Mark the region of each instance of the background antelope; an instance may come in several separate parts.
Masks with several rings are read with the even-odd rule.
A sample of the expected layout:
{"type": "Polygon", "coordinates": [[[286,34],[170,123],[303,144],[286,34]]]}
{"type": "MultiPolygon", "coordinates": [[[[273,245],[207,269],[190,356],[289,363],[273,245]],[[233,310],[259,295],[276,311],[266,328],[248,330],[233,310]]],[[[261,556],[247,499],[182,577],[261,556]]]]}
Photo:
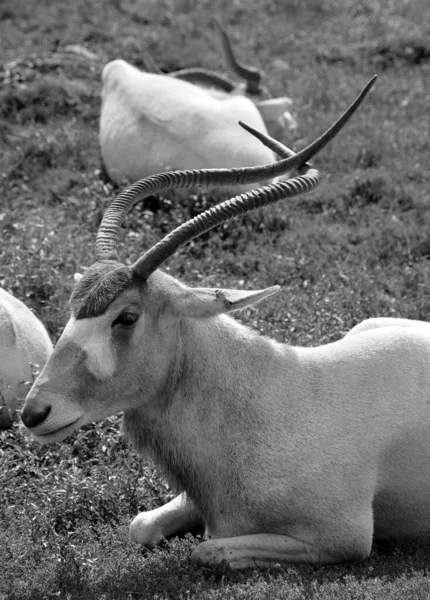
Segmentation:
{"type": "MultiPolygon", "coordinates": [[[[289,97],[274,97],[267,85],[263,84],[263,73],[255,67],[242,64],[238,61],[234,53],[229,36],[218,20],[214,18],[212,22],[220,34],[224,57],[227,65],[234,76],[240,80],[239,82],[232,81],[229,77],[214,71],[202,68],[187,68],[176,71],[168,72],[169,76],[183,80],[203,88],[217,98],[222,99],[238,95],[245,96],[254,102],[260,113],[270,136],[281,139],[297,127],[297,122],[290,112],[293,102],[289,97]]],[[[144,52],[143,57],[144,63],[148,72],[163,74],[160,68],[148,52],[144,52]]]]}
{"type": "MultiPolygon", "coordinates": [[[[306,162],[337,133],[370,89],[373,80],[336,125],[307,149],[268,167],[168,173],[143,180],[124,191],[110,206],[103,219],[96,241],[96,261],[76,284],[71,299],[72,315],[51,357],[28,396],[21,419],[40,443],[59,441],[84,424],[124,410],[123,430],[141,452],[149,452],[166,474],[172,487],[186,493],[157,513],[133,521],[131,537],[141,543],[157,541],[157,534],[173,533],[187,523],[204,522],[209,539],[194,549],[193,559],[212,565],[224,560],[232,567],[284,565],[294,562],[333,563],[364,558],[369,554],[373,538],[404,539],[430,536],[430,480],[424,467],[430,459],[430,405],[428,400],[430,347],[429,332],[403,327],[375,328],[330,344],[312,348],[291,347],[259,336],[226,315],[276,293],[278,286],[252,292],[187,287],[157,268],[183,244],[234,215],[314,188],[320,175],[306,162]],[[117,262],[118,229],[131,207],[148,194],[175,186],[259,180],[263,170],[275,175],[292,168],[302,169],[302,175],[240,196],[216,206],[174,230],[129,267],[117,262]]],[[[258,133],[259,137],[286,156],[291,152],[258,133]]]]}
{"type": "Polygon", "coordinates": [[[12,418],[19,401],[24,399],[34,378],[34,373],[43,367],[52,351],[52,344],[46,329],[38,318],[19,300],[0,287],[0,429],[7,428],[12,424],[12,418]]]}
{"type": "Polygon", "coordinates": [[[154,73],[143,72],[121,59],[111,61],[104,67],[102,75],[102,99],[99,138],[102,160],[108,174],[113,181],[134,180],[167,170],[202,168],[220,168],[228,163],[232,168],[271,163],[275,158],[274,153],[237,127],[237,121],[242,120],[259,130],[281,138],[297,125],[290,112],[292,101],[285,97],[272,98],[268,88],[261,84],[261,72],[254,68],[241,65],[234,56],[228,36],[224,29],[215,21],[220,32],[227,62],[236,75],[245,80],[245,84],[236,84],[220,74],[204,69],[187,69],[163,75],[147,53],[146,64],[154,73]]]}

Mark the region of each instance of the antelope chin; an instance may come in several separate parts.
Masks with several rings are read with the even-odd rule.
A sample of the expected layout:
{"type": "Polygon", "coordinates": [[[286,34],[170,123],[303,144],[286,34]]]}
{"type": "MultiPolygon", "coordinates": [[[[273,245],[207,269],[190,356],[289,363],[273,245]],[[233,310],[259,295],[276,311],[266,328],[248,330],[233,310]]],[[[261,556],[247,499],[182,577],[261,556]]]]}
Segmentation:
{"type": "Polygon", "coordinates": [[[44,433],[39,433],[29,430],[34,439],[38,442],[43,445],[57,442],[60,442],[70,435],[75,431],[85,424],[84,419],[81,415],[79,418],[74,421],[68,424],[48,432],[44,433]]]}

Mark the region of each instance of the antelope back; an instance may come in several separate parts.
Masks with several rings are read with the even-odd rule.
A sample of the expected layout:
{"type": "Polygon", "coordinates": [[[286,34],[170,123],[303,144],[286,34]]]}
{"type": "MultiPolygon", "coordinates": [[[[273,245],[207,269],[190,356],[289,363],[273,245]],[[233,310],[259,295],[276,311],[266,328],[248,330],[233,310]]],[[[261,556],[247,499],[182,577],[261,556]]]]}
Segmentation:
{"type": "MultiPolygon", "coordinates": [[[[242,96],[230,96],[220,100],[212,96],[207,90],[172,77],[141,72],[121,59],[107,64],[103,72],[102,104],[100,120],[100,146],[103,162],[110,177],[117,182],[128,179],[133,181],[159,172],[182,169],[236,167],[251,166],[273,162],[274,156],[273,152],[251,137],[237,125],[242,119],[258,130],[266,132],[264,121],[254,103],[242,96]]],[[[244,186],[239,191],[252,188],[244,186]]]]}

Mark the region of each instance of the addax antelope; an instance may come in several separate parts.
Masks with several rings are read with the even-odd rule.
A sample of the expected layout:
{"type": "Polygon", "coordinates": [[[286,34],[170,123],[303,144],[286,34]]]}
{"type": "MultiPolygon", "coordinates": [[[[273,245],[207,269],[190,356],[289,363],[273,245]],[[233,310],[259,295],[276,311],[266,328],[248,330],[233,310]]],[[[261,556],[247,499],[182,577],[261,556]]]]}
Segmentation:
{"type": "Polygon", "coordinates": [[[188,287],[158,269],[180,246],[231,217],[315,188],[320,174],[307,162],[337,133],[367,94],[372,81],[339,121],[312,145],[295,155],[263,135],[257,136],[284,156],[277,164],[251,168],[165,173],[137,182],[118,196],[105,213],[96,240],[96,261],[75,285],[71,299],[71,317],[55,349],[26,399],[21,420],[41,443],[58,442],[83,425],[123,410],[123,430],[139,451],[150,454],[180,495],[162,509],[138,515],[130,527],[131,538],[142,544],[154,543],[198,522],[205,524],[207,539],[193,550],[193,559],[210,565],[225,561],[234,568],[303,562],[334,563],[367,557],[374,539],[430,539],[430,410],[430,332],[401,326],[374,327],[330,344],[311,348],[293,347],[264,338],[227,315],[276,293],[279,287],[250,291],[188,287]],[[260,181],[263,176],[274,177],[297,167],[299,176],[264,187],[222,203],[178,227],[129,266],[117,261],[119,227],[130,209],[147,194],[179,186],[209,185],[214,181],[225,184],[260,181]]]}
{"type": "MultiPolygon", "coordinates": [[[[248,135],[236,125],[240,119],[259,130],[280,137],[296,125],[289,111],[292,103],[288,97],[272,98],[267,88],[261,84],[261,74],[257,69],[243,66],[235,59],[227,34],[218,23],[228,63],[246,83],[236,84],[219,74],[203,69],[187,69],[163,75],[147,55],[147,63],[155,72],[143,72],[121,59],[111,61],[104,67],[102,75],[102,99],[99,136],[100,150],[104,166],[110,178],[119,183],[127,179],[132,181],[168,170],[181,169],[219,168],[227,164],[233,167],[251,166],[271,163],[276,159],[273,151],[248,135]]],[[[241,191],[251,187],[242,184],[241,191]]]]}

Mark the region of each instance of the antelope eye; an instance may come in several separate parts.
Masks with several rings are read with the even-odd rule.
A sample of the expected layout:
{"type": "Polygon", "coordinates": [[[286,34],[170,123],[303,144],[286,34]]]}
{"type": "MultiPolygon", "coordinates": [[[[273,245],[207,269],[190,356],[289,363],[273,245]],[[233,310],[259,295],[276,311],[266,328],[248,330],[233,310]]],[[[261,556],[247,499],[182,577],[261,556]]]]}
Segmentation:
{"type": "Polygon", "coordinates": [[[120,325],[126,327],[130,327],[135,324],[139,317],[137,314],[130,312],[123,311],[125,312],[120,313],[117,318],[113,321],[111,326],[114,327],[117,325],[120,325]]]}

